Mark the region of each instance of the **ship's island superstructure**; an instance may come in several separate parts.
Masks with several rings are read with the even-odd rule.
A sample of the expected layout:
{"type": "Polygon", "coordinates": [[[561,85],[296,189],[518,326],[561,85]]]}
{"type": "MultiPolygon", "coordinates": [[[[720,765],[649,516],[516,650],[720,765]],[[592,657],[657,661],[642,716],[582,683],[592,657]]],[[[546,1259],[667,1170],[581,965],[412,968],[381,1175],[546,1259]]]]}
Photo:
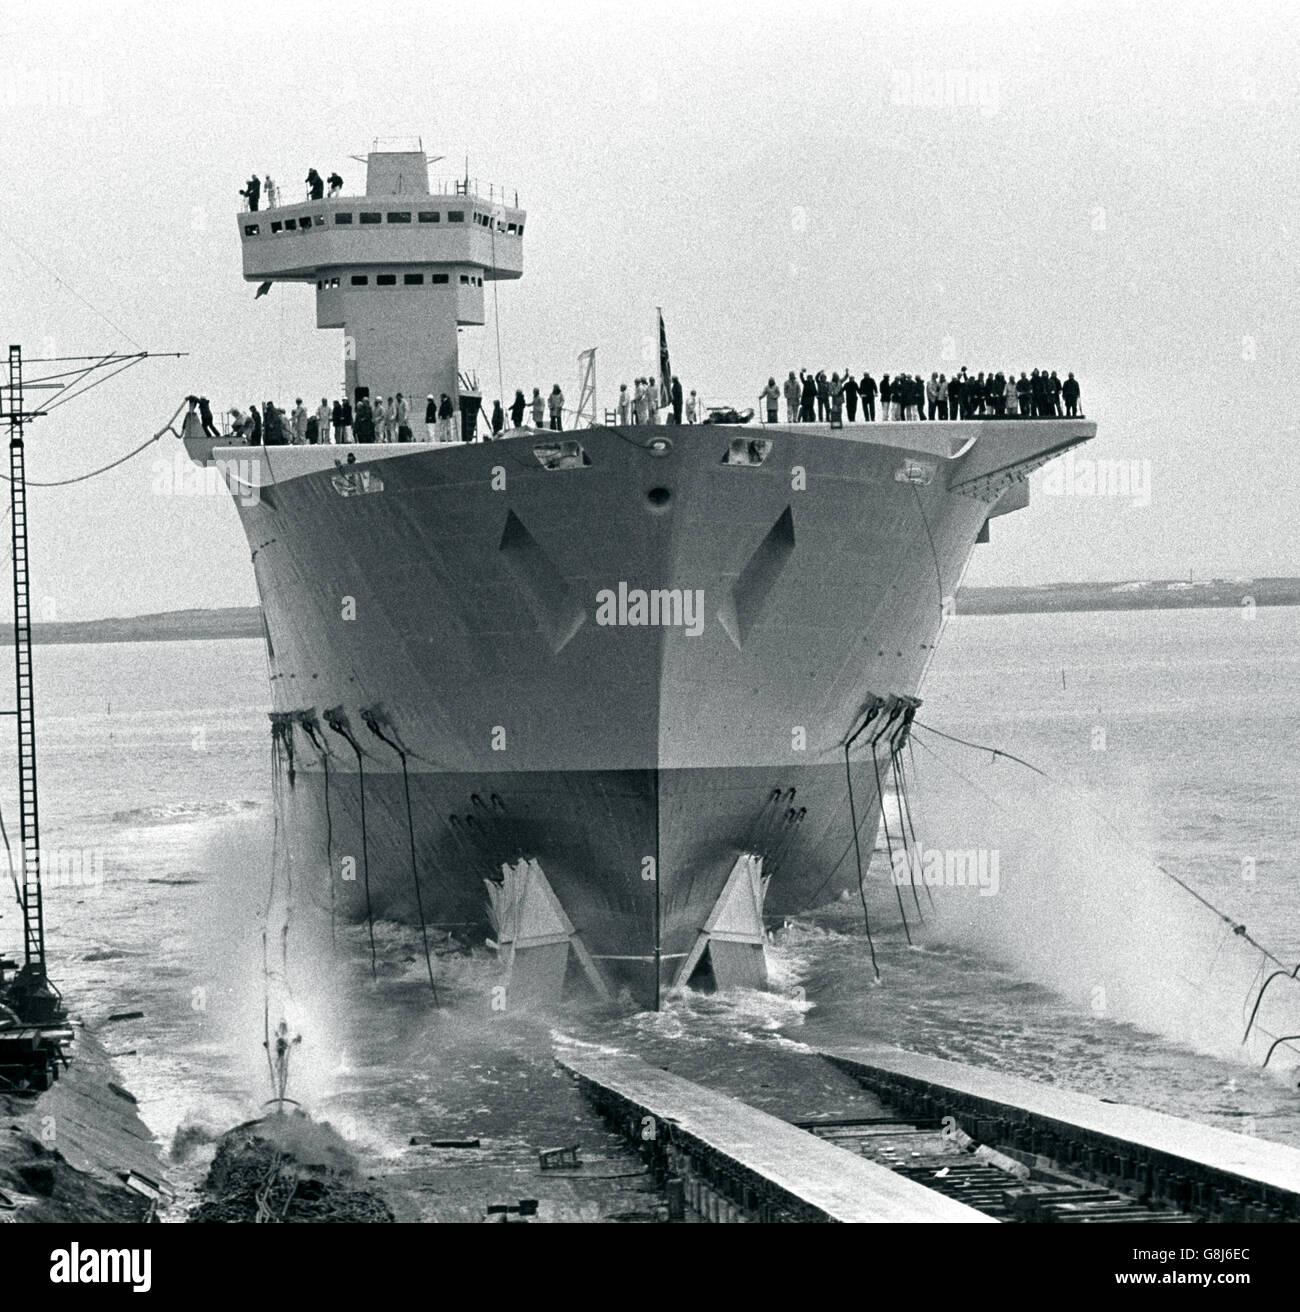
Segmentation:
{"type": "MultiPolygon", "coordinates": [[[[186,436],[191,458],[224,469],[246,530],[265,618],[276,737],[291,777],[285,821],[299,879],[314,869],[349,916],[417,920],[471,942],[490,934],[509,964],[509,1004],[557,999],[567,986],[654,1007],[670,987],[704,979],[722,987],[764,983],[763,924],[859,891],[891,773],[918,704],[916,695],[975,542],[988,540],[988,520],[1028,505],[1028,473],[1096,432],[1084,419],[781,426],[593,426],[561,434],[511,428],[494,442],[257,446],[186,436]]],[[[348,395],[405,396],[419,421],[426,396],[448,394],[471,417],[478,402],[459,387],[458,328],[483,322],[483,284],[521,275],[525,211],[464,185],[433,194],[423,152],[372,151],[365,192],[239,214],[245,280],[315,283],[318,327],[342,330],[348,395]]]]}

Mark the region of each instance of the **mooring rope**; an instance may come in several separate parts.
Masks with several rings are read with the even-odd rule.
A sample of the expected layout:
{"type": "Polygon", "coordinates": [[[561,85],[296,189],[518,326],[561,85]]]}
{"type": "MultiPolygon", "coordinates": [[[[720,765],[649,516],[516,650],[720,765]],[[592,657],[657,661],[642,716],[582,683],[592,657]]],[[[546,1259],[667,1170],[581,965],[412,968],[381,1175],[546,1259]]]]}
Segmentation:
{"type": "Polygon", "coordinates": [[[417,870],[417,864],[406,750],[393,739],[385,735],[380,728],[376,716],[372,713],[362,712],[362,719],[373,734],[388,745],[398,754],[402,769],[408,833],[411,875],[419,918],[428,978],[436,1006],[441,1006],[433,971],[421,890],[417,870]]]}
{"type": "MultiPolygon", "coordinates": [[[[903,747],[892,753],[893,769],[900,798],[903,798],[903,815],[908,829],[912,832],[912,851],[916,851],[918,861],[926,856],[918,840],[916,826],[912,822],[912,804],[908,798],[908,779],[903,768],[903,747]]],[[[920,886],[925,889],[926,900],[934,908],[934,893],[930,893],[930,886],[922,878],[920,886]]],[[[912,870],[912,896],[916,897],[917,886],[916,877],[916,870],[912,870]]],[[[912,748],[912,740],[908,738],[908,749],[912,748]]],[[[916,906],[920,912],[920,902],[916,906]]]]}
{"type": "Polygon", "coordinates": [[[912,941],[894,865],[893,851],[880,774],[878,760],[875,748],[875,739],[870,742],[870,748],[877,789],[882,824],[884,829],[889,863],[890,881],[894,887],[898,908],[908,945],[912,947],[912,941]]]}
{"type": "Polygon", "coordinates": [[[368,856],[368,838],[365,799],[365,781],[362,749],[339,712],[332,714],[326,711],[325,716],[328,725],[352,746],[357,760],[360,821],[363,853],[363,875],[372,972],[372,980],[377,980],[377,953],[375,939],[368,856]]]}
{"type": "Polygon", "coordinates": [[[908,862],[909,880],[918,916],[924,925],[924,917],[920,906],[916,888],[916,867],[923,854],[918,852],[916,859],[913,859],[913,851],[917,846],[913,829],[911,842],[909,846],[907,830],[910,823],[910,816],[899,758],[899,748],[892,748],[890,758],[896,792],[899,802],[899,828],[905,856],[908,862]]]}
{"type": "Polygon", "coordinates": [[[869,915],[865,893],[863,871],[849,752],[852,738],[846,742],[844,750],[850,809],[850,815],[853,834],[853,844],[857,866],[857,876],[859,893],[864,917],[864,926],[873,970],[876,981],[881,981],[870,926],[869,915]]]}

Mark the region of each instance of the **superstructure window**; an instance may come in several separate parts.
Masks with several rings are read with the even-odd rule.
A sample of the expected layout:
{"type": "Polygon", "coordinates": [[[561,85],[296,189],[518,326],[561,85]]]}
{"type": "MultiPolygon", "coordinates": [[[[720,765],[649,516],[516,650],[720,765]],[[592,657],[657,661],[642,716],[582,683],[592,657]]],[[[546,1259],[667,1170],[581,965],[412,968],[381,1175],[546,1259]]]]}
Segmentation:
{"type": "Polygon", "coordinates": [[[404,285],[423,285],[425,276],[421,273],[409,273],[402,276],[404,285]]]}
{"type": "Polygon", "coordinates": [[[246,236],[257,236],[260,232],[260,226],[257,224],[246,224],[244,227],[244,232],[246,236]]]}
{"type": "Polygon", "coordinates": [[[380,224],[382,215],[378,212],[360,212],[360,222],[362,225],[373,224],[380,224]]]}
{"type": "Polygon", "coordinates": [[[350,284],[354,286],[364,286],[368,285],[368,276],[364,275],[352,275],[350,279],[350,284]]]}
{"type": "Polygon", "coordinates": [[[334,223],[340,226],[347,225],[351,225],[353,221],[353,215],[348,212],[336,212],[334,215],[334,223]]]}
{"type": "Polygon", "coordinates": [[[283,226],[281,221],[273,221],[271,224],[271,231],[273,234],[281,232],[283,226]]]}
{"type": "Polygon", "coordinates": [[[313,220],[316,227],[321,227],[325,225],[325,219],[323,215],[319,214],[312,216],[305,216],[301,221],[301,226],[305,228],[311,226],[313,220]]]}
{"type": "Polygon", "coordinates": [[[419,223],[438,223],[440,220],[439,212],[433,211],[422,211],[418,213],[418,219],[419,223]]]}
{"type": "Polygon", "coordinates": [[[450,223],[464,223],[465,212],[453,210],[448,212],[446,220],[450,223]]]}
{"type": "Polygon", "coordinates": [[[288,219],[284,221],[285,230],[290,231],[295,231],[297,228],[297,221],[294,219],[288,219]]]}
{"type": "Polygon", "coordinates": [[[386,216],[388,224],[409,224],[411,221],[411,212],[407,211],[402,211],[398,212],[388,212],[386,216]]]}
{"type": "Polygon", "coordinates": [[[430,278],[431,284],[449,284],[449,275],[445,273],[433,273],[430,278]]]}
{"type": "Polygon", "coordinates": [[[469,285],[470,280],[468,275],[460,274],[459,280],[461,285],[469,285]]]}
{"type": "Polygon", "coordinates": [[[392,286],[396,285],[396,276],[392,274],[380,274],[376,276],[376,285],[381,286],[392,286]]]}

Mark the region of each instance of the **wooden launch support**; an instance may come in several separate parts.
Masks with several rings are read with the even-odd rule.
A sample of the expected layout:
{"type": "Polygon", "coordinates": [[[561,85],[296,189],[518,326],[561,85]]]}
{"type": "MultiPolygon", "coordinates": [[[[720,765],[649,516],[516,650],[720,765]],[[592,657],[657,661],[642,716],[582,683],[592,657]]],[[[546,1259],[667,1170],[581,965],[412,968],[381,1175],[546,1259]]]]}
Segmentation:
{"type": "Polygon", "coordinates": [[[735,1098],[697,1084],[629,1055],[585,1051],[558,1056],[557,1064],[575,1078],[583,1094],[607,1120],[634,1142],[659,1181],[676,1190],[700,1220],[719,1222],[904,1222],[993,1224],[990,1217],[735,1098]]]}
{"type": "Polygon", "coordinates": [[[686,985],[703,961],[711,973],[718,991],[739,987],[762,988],[767,984],[767,973],[764,949],[765,937],[762,914],[766,885],[762,872],[762,857],[743,853],[735,863],[712,911],[700,931],[695,944],[682,963],[674,980],[674,987],[686,985]]]}
{"type": "Polygon", "coordinates": [[[516,865],[502,864],[502,882],[486,881],[491,919],[507,974],[507,993],[515,1005],[553,1007],[561,1003],[571,951],[598,997],[607,1002],[611,996],[597,966],[568,917],[537,861],[521,859],[516,865]]]}

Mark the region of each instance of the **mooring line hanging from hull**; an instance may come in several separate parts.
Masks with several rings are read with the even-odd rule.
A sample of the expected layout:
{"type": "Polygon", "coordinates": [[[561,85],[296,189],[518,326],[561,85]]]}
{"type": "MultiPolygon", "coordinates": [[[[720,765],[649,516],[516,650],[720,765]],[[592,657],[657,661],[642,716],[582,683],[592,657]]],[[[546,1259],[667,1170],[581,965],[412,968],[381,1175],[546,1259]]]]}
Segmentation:
{"type": "Polygon", "coordinates": [[[894,862],[892,842],[884,799],[876,747],[876,739],[870,742],[870,748],[883,828],[885,835],[889,867],[890,880],[894,887],[898,907],[907,942],[909,947],[913,945],[901,895],[901,891],[894,862]]]}
{"type": "Polygon", "coordinates": [[[874,976],[878,983],[881,978],[874,947],[865,892],[859,833],[850,759],[850,750],[854,741],[867,727],[878,713],[880,704],[878,700],[869,707],[865,720],[857,731],[848,737],[844,745],[844,758],[849,801],[853,848],[855,853],[858,886],[864,919],[864,925],[874,976]]]}
{"type": "Polygon", "coordinates": [[[326,858],[325,866],[328,892],[332,949],[337,950],[337,926],[335,884],[332,857],[332,818],[330,804],[330,766],[331,754],[320,730],[320,725],[313,711],[299,712],[298,720],[321,759],[324,785],[324,808],[326,824],[325,854],[326,858]]]}
{"type": "MultiPolygon", "coordinates": [[[[901,757],[902,747],[900,743],[891,750],[891,764],[896,792],[899,802],[899,827],[909,871],[909,880],[918,914],[924,924],[924,917],[920,907],[917,893],[916,874],[919,863],[924,854],[920,851],[912,824],[906,782],[901,757]],[[911,833],[910,843],[908,836],[909,828],[911,833]]],[[[933,899],[926,885],[928,900],[933,908],[933,899]]]]}
{"type": "Polygon", "coordinates": [[[370,886],[365,798],[365,787],[363,751],[352,732],[342,706],[323,711],[323,717],[328,726],[347,741],[356,755],[358,771],[358,793],[363,856],[363,876],[372,972],[372,980],[377,980],[377,956],[374,932],[374,922],[370,886]]]}
{"type": "Polygon", "coordinates": [[[418,875],[406,749],[394,738],[389,737],[381,730],[378,713],[374,710],[363,709],[360,713],[363,721],[372,733],[396,752],[401,762],[408,833],[411,876],[414,889],[429,982],[435,1005],[441,1007],[432,967],[431,956],[421,890],[418,875]]]}
{"type": "Polygon", "coordinates": [[[764,856],[764,874],[769,880],[778,872],[795,843],[798,832],[807,814],[807,807],[801,807],[796,810],[792,808],[788,811],[783,832],[778,836],[773,850],[770,855],[764,856]]]}

